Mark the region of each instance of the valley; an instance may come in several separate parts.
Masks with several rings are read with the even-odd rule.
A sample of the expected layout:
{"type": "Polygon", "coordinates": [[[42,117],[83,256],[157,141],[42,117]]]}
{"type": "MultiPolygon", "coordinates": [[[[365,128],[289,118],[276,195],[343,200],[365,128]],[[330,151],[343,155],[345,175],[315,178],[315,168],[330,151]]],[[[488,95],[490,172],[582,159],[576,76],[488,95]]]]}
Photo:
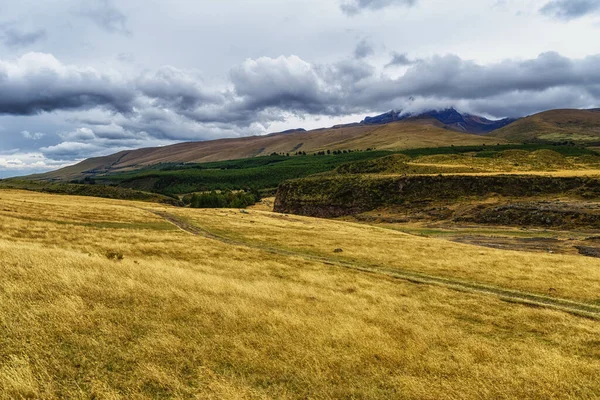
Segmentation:
{"type": "Polygon", "coordinates": [[[600,367],[600,296],[600,207],[600,156],[589,143],[533,141],[491,138],[522,119],[489,132],[465,133],[431,119],[408,120],[340,127],[316,132],[293,131],[259,139],[285,146],[265,155],[248,158],[247,147],[225,140],[225,148],[243,151],[205,163],[202,154],[217,143],[182,144],[175,147],[136,151],[90,160],[53,173],[0,180],[0,360],[0,398],[189,398],[201,393],[204,399],[305,398],[433,399],[478,398],[482,392],[489,398],[592,398],[600,390],[596,372],[600,367]],[[318,138],[305,154],[295,143],[301,136],[318,138]]]}

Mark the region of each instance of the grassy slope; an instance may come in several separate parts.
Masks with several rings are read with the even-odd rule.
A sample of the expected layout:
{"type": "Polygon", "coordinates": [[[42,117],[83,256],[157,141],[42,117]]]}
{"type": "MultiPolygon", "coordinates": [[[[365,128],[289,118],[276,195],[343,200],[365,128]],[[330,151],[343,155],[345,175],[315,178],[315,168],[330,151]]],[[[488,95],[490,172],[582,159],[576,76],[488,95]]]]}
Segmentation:
{"type": "Polygon", "coordinates": [[[158,163],[174,163],[189,162],[196,163],[247,158],[274,153],[293,153],[300,150],[309,153],[325,150],[351,150],[372,148],[385,149],[400,149],[435,146],[493,144],[503,140],[445,130],[426,121],[415,123],[402,122],[381,126],[357,126],[315,130],[315,131],[220,140],[201,142],[184,143],[157,148],[140,149],[85,161],[72,167],[36,176],[36,178],[69,180],[78,177],[86,171],[128,170],[158,163]]]}
{"type": "MultiPolygon", "coordinates": [[[[379,150],[367,152],[356,152],[345,154],[318,156],[295,156],[291,157],[279,156],[256,157],[247,159],[183,165],[179,164],[150,166],[139,170],[95,177],[99,183],[113,183],[130,188],[167,194],[177,194],[208,190],[241,189],[248,187],[260,189],[274,189],[283,181],[329,171],[344,164],[362,161],[378,163],[377,159],[393,153],[379,150]]],[[[510,149],[516,149],[530,151],[542,149],[552,149],[556,158],[562,158],[562,154],[569,156],[595,156],[596,154],[588,149],[571,146],[531,145],[457,146],[403,150],[398,152],[416,158],[415,163],[433,154],[444,156],[454,163],[461,160],[470,161],[472,165],[449,166],[452,168],[411,168],[416,171],[447,172],[486,172],[491,164],[498,162],[500,153],[510,149]],[[476,153],[476,157],[459,156],[465,154],[476,153]]],[[[503,171],[513,171],[515,160],[506,158],[501,166],[503,171]]],[[[547,164],[535,163],[526,169],[530,170],[547,164]]],[[[528,163],[518,159],[523,168],[528,163]]]]}
{"type": "Polygon", "coordinates": [[[245,398],[403,398],[428,399],[473,398],[592,398],[600,389],[596,374],[600,366],[599,323],[560,312],[503,302],[494,297],[405,282],[328,265],[302,256],[303,253],[331,255],[334,248],[344,248],[336,257],[383,264],[540,292],[552,285],[555,295],[588,301],[596,300],[600,281],[600,260],[571,256],[527,254],[480,248],[417,237],[361,225],[270,214],[174,209],[155,205],[1,190],[0,224],[0,398],[129,398],[156,397],[245,398]],[[143,208],[166,210],[221,233],[255,244],[254,248],[237,246],[184,233],[143,208]],[[297,257],[261,250],[261,245],[297,250],[297,257]],[[107,260],[109,251],[125,254],[122,262],[107,260]]]}
{"type": "Polygon", "coordinates": [[[368,159],[343,165],[329,174],[424,174],[447,173],[457,174],[472,173],[563,173],[584,174],[588,173],[596,175],[600,165],[600,155],[588,149],[568,146],[525,145],[517,146],[506,146],[442,148],[436,149],[419,149],[406,151],[375,159],[368,159]],[[409,159],[408,154],[414,157],[409,159]]]}
{"type": "Polygon", "coordinates": [[[77,184],[36,181],[17,179],[6,179],[0,181],[0,190],[5,189],[15,189],[68,195],[87,196],[114,199],[127,200],[144,201],[179,205],[176,199],[159,194],[118,187],[113,187],[101,185],[77,184]]]}
{"type": "Polygon", "coordinates": [[[391,153],[384,151],[371,151],[369,152],[357,152],[335,155],[314,156],[314,155],[288,157],[284,156],[270,156],[228,161],[188,165],[173,165],[148,167],[141,170],[108,175],[98,177],[97,181],[101,183],[114,183],[125,187],[168,194],[177,194],[211,190],[241,189],[251,187],[258,189],[275,189],[283,180],[298,178],[331,170],[345,163],[361,160],[367,160],[385,156],[391,153]]]}
{"type": "Polygon", "coordinates": [[[538,141],[547,142],[563,142],[565,141],[581,143],[600,143],[600,110],[566,110],[555,110],[543,112],[517,121],[503,128],[493,132],[487,136],[511,141],[524,142],[534,142],[538,141]]]}

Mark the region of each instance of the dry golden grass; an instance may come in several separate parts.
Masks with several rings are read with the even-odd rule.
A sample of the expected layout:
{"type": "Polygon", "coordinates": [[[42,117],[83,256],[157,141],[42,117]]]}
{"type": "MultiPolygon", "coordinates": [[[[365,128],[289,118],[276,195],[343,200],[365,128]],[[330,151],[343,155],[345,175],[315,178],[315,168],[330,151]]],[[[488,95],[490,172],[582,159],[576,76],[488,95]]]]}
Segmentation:
{"type": "MultiPolygon", "coordinates": [[[[508,171],[486,172],[460,172],[442,173],[444,175],[475,176],[484,176],[507,175],[533,175],[540,176],[563,177],[596,177],[600,176],[600,170],[596,169],[587,169],[585,170],[569,170],[547,171],[538,171],[534,170],[526,171],[508,171]]],[[[375,178],[390,176],[405,176],[402,174],[390,174],[387,173],[383,174],[373,174],[372,176],[375,178]]],[[[442,164],[418,164],[422,166],[442,167],[442,164]]],[[[413,175],[439,175],[439,173],[433,174],[410,174],[413,175]]],[[[460,168],[460,166],[453,165],[448,167],[460,168]]],[[[365,177],[369,177],[371,175],[364,175],[365,177]]]]}
{"type": "Polygon", "coordinates": [[[289,216],[257,211],[242,215],[237,211],[191,210],[181,209],[174,212],[188,217],[217,234],[252,243],[261,243],[265,246],[297,250],[310,254],[337,257],[342,260],[358,261],[388,269],[405,270],[496,285],[503,287],[544,294],[550,291],[561,297],[587,301],[600,301],[600,259],[566,255],[513,252],[454,243],[439,239],[419,237],[372,226],[297,216],[289,216]],[[332,252],[339,247],[344,251],[338,254],[332,252]]]}
{"type": "Polygon", "coordinates": [[[334,149],[364,149],[369,147],[381,150],[396,150],[418,148],[450,146],[491,145],[508,143],[503,139],[493,138],[448,130],[431,123],[428,119],[423,121],[399,122],[378,126],[374,129],[366,134],[350,138],[343,142],[335,143],[335,147],[329,147],[329,143],[320,147],[319,150],[334,149]]]}
{"type": "MultiPolygon", "coordinates": [[[[492,398],[594,398],[600,390],[597,372],[600,368],[600,323],[564,313],[503,302],[492,296],[458,292],[435,286],[419,285],[344,269],[303,258],[275,254],[258,249],[228,244],[183,232],[143,208],[166,209],[146,204],[0,190],[0,398],[216,398],[396,398],[421,399],[492,398]],[[105,255],[110,251],[124,254],[123,261],[109,260],[105,255]]],[[[518,258],[518,254],[460,246],[345,223],[298,218],[288,219],[269,213],[167,209],[260,245],[268,240],[271,245],[330,252],[333,245],[344,248],[344,256],[388,261],[400,256],[403,263],[425,268],[428,263],[451,270],[475,269],[474,278],[499,275],[494,270],[507,263],[518,280],[545,279],[544,268],[561,281],[584,285],[584,297],[599,286],[592,265],[587,267],[575,257],[518,258]],[[486,255],[470,261],[479,251],[486,255]]]]}
{"type": "Polygon", "coordinates": [[[539,140],[552,142],[573,141],[580,143],[593,143],[597,142],[600,135],[600,112],[596,110],[558,109],[543,112],[521,119],[505,127],[491,133],[490,136],[496,137],[519,142],[526,141],[539,141],[539,140]]]}
{"type": "Polygon", "coordinates": [[[465,172],[473,174],[507,173],[516,174],[532,174],[554,176],[597,176],[600,172],[600,157],[595,156],[565,157],[558,153],[551,150],[539,150],[531,152],[520,150],[510,150],[499,153],[496,157],[477,157],[471,154],[437,155],[420,157],[408,163],[408,165],[434,167],[441,168],[441,171],[448,170],[454,174],[453,169],[459,174],[465,172]]]}

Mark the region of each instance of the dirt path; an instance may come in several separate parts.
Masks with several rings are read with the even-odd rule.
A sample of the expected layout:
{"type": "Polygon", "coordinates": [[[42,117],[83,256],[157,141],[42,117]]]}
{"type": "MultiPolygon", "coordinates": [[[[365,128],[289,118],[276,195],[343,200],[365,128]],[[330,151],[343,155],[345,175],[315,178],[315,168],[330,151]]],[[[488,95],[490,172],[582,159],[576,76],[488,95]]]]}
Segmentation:
{"type": "Polygon", "coordinates": [[[391,269],[375,265],[337,260],[333,258],[312,255],[297,251],[293,251],[259,245],[249,242],[231,239],[222,235],[218,235],[183,218],[166,212],[147,210],[173,224],[186,232],[222,242],[230,245],[247,247],[279,255],[298,257],[328,265],[337,266],[366,273],[382,275],[419,284],[428,284],[441,286],[463,292],[493,295],[504,301],[533,306],[549,308],[589,318],[600,319],[600,305],[585,303],[498,287],[450,278],[428,275],[415,272],[396,269],[391,269]]]}

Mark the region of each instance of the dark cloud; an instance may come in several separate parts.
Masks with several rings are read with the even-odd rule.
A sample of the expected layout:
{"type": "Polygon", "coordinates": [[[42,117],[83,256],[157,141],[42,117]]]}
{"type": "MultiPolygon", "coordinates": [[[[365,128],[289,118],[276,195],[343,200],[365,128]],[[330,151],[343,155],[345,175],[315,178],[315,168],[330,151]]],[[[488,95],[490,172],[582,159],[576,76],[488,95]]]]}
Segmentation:
{"type": "Polygon", "coordinates": [[[205,85],[201,76],[193,71],[185,71],[170,66],[166,66],[159,69],[157,72],[143,75],[136,83],[137,88],[146,96],[155,100],[159,105],[173,107],[179,109],[192,109],[202,105],[211,104],[222,104],[224,101],[223,96],[218,93],[205,89],[205,85]]]}
{"type": "Polygon", "coordinates": [[[406,66],[411,65],[415,63],[415,61],[411,60],[406,53],[399,53],[395,52],[390,55],[392,55],[392,59],[391,60],[385,67],[400,66],[406,66]]]}
{"type": "MultiPolygon", "coordinates": [[[[495,64],[483,65],[452,55],[441,56],[415,61],[402,76],[395,78],[377,72],[376,68],[363,60],[350,59],[332,64],[317,65],[309,63],[296,56],[250,59],[233,68],[230,73],[230,86],[218,89],[207,86],[199,73],[166,66],[152,73],[146,73],[134,80],[126,80],[118,76],[104,75],[93,69],[63,65],[52,56],[30,52],[12,64],[0,62],[0,92],[0,114],[26,115],[63,110],[104,109],[119,115],[120,121],[108,123],[132,131],[143,131],[161,139],[175,139],[195,134],[202,130],[242,131],[256,124],[265,126],[274,121],[285,121],[285,114],[340,116],[388,108],[399,103],[405,104],[409,98],[425,99],[433,103],[471,102],[483,110],[487,100],[495,104],[486,113],[498,113],[497,99],[517,93],[527,101],[541,104],[539,94],[560,89],[573,94],[563,99],[580,98],[592,104],[600,103],[600,54],[580,59],[572,59],[550,52],[529,60],[506,60],[495,64]],[[182,131],[178,126],[187,126],[182,131]]],[[[410,59],[404,55],[396,55],[399,63],[410,59]]],[[[105,134],[114,137],[123,134],[114,130],[105,134]]],[[[97,123],[88,125],[107,125],[101,118],[97,123]]]]}
{"type": "Polygon", "coordinates": [[[349,15],[355,15],[365,10],[377,10],[385,8],[392,6],[412,6],[416,4],[418,0],[342,0],[340,7],[343,12],[349,15]]]}
{"type": "Polygon", "coordinates": [[[111,0],[86,0],[81,6],[80,14],[87,17],[97,25],[108,32],[128,35],[131,33],[127,27],[127,16],[116,7],[111,0]]]}
{"type": "Polygon", "coordinates": [[[233,81],[237,92],[244,100],[242,104],[245,110],[261,111],[266,109],[322,115],[339,116],[379,109],[384,110],[396,105],[408,105],[408,98],[416,98],[425,103],[476,104],[478,109],[488,114],[518,116],[518,110],[498,107],[501,98],[510,97],[513,104],[515,96],[521,96],[523,100],[519,102],[524,110],[553,108],[552,104],[562,107],[572,104],[576,106],[600,104],[600,55],[591,56],[581,59],[572,59],[550,52],[529,60],[506,60],[495,64],[483,65],[453,55],[439,56],[417,61],[401,77],[393,79],[385,75],[377,75],[374,69],[366,63],[357,61],[340,63],[326,66],[314,66],[296,57],[250,61],[236,70],[233,81]],[[571,95],[543,97],[561,91],[571,95]],[[491,105],[487,110],[485,104],[491,105]]]}
{"type": "Polygon", "coordinates": [[[17,27],[15,23],[0,23],[0,40],[5,46],[17,48],[31,45],[46,37],[46,32],[44,29],[40,29],[31,31],[23,30],[17,27]]]}
{"type": "Polygon", "coordinates": [[[358,59],[362,59],[370,56],[374,54],[376,52],[375,51],[371,43],[366,39],[362,39],[357,45],[354,51],[354,56],[358,59]]]}
{"type": "Polygon", "coordinates": [[[553,52],[547,52],[532,60],[517,61],[507,60],[496,64],[482,65],[452,55],[435,57],[420,61],[409,69],[402,77],[395,81],[384,83],[388,88],[386,92],[392,91],[404,95],[418,95],[465,99],[480,99],[512,91],[529,92],[539,92],[555,87],[568,86],[578,90],[587,91],[600,83],[600,56],[596,55],[577,60],[572,60],[553,52]]]}
{"type": "Polygon", "coordinates": [[[93,69],[68,66],[61,63],[51,55],[40,53],[27,53],[12,63],[0,61],[0,114],[19,115],[30,115],[58,110],[87,109],[102,106],[121,112],[130,111],[135,94],[129,84],[116,77],[100,73],[93,69]]]}
{"type": "Polygon", "coordinates": [[[296,56],[286,57],[281,56],[275,59],[264,57],[254,60],[247,60],[239,66],[233,68],[230,75],[237,95],[241,97],[245,108],[254,110],[267,108],[271,107],[301,112],[316,113],[321,109],[327,95],[328,88],[323,85],[313,66],[296,56]]]}
{"type": "MultiPolygon", "coordinates": [[[[26,115],[44,112],[77,110],[77,117],[68,120],[76,128],[57,134],[61,142],[41,149],[43,156],[52,160],[76,159],[119,151],[123,149],[170,143],[181,140],[201,140],[264,133],[271,123],[286,120],[290,115],[338,117],[394,109],[413,111],[453,106],[466,111],[498,117],[521,116],[546,109],[567,107],[586,108],[600,105],[600,55],[571,59],[555,53],[544,53],[530,60],[510,60],[484,65],[452,55],[438,56],[414,61],[402,76],[392,77],[361,59],[348,59],[332,64],[312,64],[296,56],[250,59],[231,69],[228,82],[217,88],[207,85],[197,71],[165,67],[132,79],[98,73],[95,69],[64,65],[48,54],[29,53],[11,64],[0,61],[0,113],[26,115]]],[[[26,132],[22,137],[34,139],[37,134],[26,132]]]]}
{"type": "Polygon", "coordinates": [[[570,20],[582,17],[589,14],[600,12],[600,0],[552,0],[539,10],[540,12],[545,15],[564,20],[570,20]]]}

